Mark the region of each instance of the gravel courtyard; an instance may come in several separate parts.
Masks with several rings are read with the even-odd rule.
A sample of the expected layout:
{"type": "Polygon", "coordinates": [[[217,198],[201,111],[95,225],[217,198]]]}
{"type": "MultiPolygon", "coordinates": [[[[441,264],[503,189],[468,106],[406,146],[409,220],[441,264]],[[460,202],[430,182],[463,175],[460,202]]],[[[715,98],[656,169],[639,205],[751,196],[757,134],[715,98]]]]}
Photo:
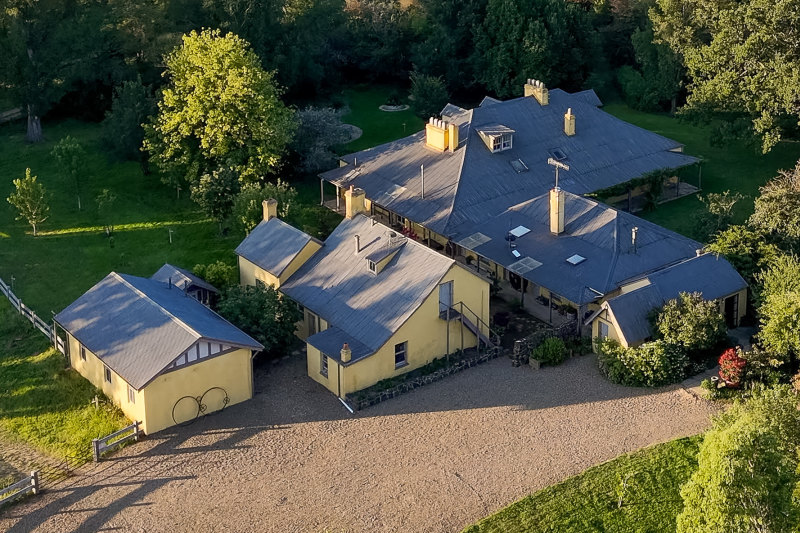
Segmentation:
{"type": "Polygon", "coordinates": [[[678,386],[651,391],[612,386],[599,375],[592,356],[571,359],[559,367],[536,371],[514,367],[504,357],[351,416],[336,398],[306,376],[304,359],[285,360],[256,371],[256,399],[185,427],[158,434],[97,465],[87,465],[75,478],[0,513],[0,531],[19,532],[35,531],[51,532],[115,530],[141,532],[224,531],[327,532],[453,532],[529,493],[580,472],[593,465],[647,445],[703,431],[715,409],[678,386]]]}

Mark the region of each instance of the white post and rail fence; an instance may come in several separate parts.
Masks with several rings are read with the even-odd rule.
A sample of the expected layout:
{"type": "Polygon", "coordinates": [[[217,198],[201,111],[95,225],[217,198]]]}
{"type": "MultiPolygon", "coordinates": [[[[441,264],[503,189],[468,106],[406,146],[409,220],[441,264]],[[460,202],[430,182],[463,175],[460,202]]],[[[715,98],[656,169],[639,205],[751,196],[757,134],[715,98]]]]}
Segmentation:
{"type": "Polygon", "coordinates": [[[0,278],[0,293],[8,299],[11,304],[24,318],[32,323],[35,328],[48,337],[55,348],[63,354],[66,354],[66,347],[65,340],[57,334],[55,324],[50,325],[39,317],[35,312],[24,304],[14,293],[9,285],[0,278]]]}
{"type": "Polygon", "coordinates": [[[132,424],[100,439],[92,439],[92,452],[94,461],[99,462],[103,454],[113,450],[126,443],[132,441],[138,441],[140,436],[143,432],[140,428],[140,422],[134,421],[132,424]]]}
{"type": "Polygon", "coordinates": [[[0,489],[0,507],[4,504],[15,500],[28,494],[29,492],[33,494],[38,494],[40,489],[39,482],[39,475],[38,471],[32,471],[30,475],[15,483],[7,487],[0,489]]]}

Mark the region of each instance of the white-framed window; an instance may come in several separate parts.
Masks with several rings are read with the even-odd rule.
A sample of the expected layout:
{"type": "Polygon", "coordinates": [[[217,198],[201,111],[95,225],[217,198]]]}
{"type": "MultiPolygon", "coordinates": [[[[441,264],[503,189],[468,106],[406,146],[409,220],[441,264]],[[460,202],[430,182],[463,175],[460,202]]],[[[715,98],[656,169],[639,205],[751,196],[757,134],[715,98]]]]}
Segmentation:
{"type": "Polygon", "coordinates": [[[106,366],[104,366],[104,377],[106,382],[108,383],[112,383],[111,370],[106,366]]]}
{"type": "Polygon", "coordinates": [[[495,152],[506,150],[512,148],[512,136],[509,132],[492,138],[492,151],[495,152]]]}
{"type": "Polygon", "coordinates": [[[395,223],[399,224],[400,225],[405,225],[406,221],[407,220],[403,217],[399,215],[395,215],[395,223]]]}
{"type": "Polygon", "coordinates": [[[609,334],[609,328],[608,324],[602,321],[598,321],[598,336],[603,339],[608,338],[609,334]]]}
{"type": "Polygon", "coordinates": [[[328,359],[327,355],[321,353],[320,370],[321,375],[327,378],[328,376],[328,359]]]}
{"type": "Polygon", "coordinates": [[[398,368],[407,365],[407,342],[403,342],[395,345],[395,367],[398,368]]]}
{"type": "Polygon", "coordinates": [[[80,357],[82,361],[86,361],[87,357],[86,356],[86,350],[85,346],[81,345],[80,348],[80,357]]]}
{"type": "Polygon", "coordinates": [[[136,392],[129,384],[128,389],[128,397],[129,403],[134,404],[136,403],[136,392]]]}
{"type": "Polygon", "coordinates": [[[377,273],[377,269],[376,264],[374,261],[368,260],[368,267],[371,273],[377,273]]]}

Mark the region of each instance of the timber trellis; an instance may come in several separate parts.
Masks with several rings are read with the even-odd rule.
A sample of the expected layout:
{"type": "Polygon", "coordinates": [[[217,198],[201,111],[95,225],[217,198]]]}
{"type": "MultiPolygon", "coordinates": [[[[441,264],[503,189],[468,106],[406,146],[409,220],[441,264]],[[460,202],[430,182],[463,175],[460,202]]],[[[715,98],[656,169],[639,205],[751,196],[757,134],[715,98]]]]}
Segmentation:
{"type": "Polygon", "coordinates": [[[0,292],[8,299],[11,304],[25,319],[30,321],[34,327],[48,337],[55,348],[63,354],[66,354],[66,347],[64,339],[57,335],[55,327],[50,325],[39,317],[33,310],[29,308],[16,296],[8,285],[0,277],[0,292]]]}
{"type": "Polygon", "coordinates": [[[32,471],[30,475],[15,483],[4,488],[0,488],[0,506],[8,502],[14,501],[30,492],[34,494],[38,494],[40,489],[39,484],[39,475],[38,471],[32,471]]]}
{"type": "Polygon", "coordinates": [[[139,427],[140,422],[134,421],[132,424],[100,439],[93,439],[92,444],[93,460],[98,463],[103,454],[114,449],[131,440],[138,441],[142,431],[139,427]],[[124,434],[132,431],[133,432],[125,436],[124,434]],[[120,437],[116,440],[111,440],[120,437]]]}

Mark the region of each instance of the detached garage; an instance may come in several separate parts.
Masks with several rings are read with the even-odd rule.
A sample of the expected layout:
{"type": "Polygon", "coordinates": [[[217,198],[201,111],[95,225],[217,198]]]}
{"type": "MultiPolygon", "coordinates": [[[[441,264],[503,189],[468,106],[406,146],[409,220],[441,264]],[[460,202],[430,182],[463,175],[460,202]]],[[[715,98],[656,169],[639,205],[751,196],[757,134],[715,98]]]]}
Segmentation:
{"type": "Polygon", "coordinates": [[[139,420],[145,433],[151,434],[177,424],[190,421],[201,413],[211,412],[253,398],[252,356],[264,347],[214,312],[170,283],[112,272],[55,317],[56,323],[67,332],[69,365],[100,389],[132,420],[139,420]]]}

